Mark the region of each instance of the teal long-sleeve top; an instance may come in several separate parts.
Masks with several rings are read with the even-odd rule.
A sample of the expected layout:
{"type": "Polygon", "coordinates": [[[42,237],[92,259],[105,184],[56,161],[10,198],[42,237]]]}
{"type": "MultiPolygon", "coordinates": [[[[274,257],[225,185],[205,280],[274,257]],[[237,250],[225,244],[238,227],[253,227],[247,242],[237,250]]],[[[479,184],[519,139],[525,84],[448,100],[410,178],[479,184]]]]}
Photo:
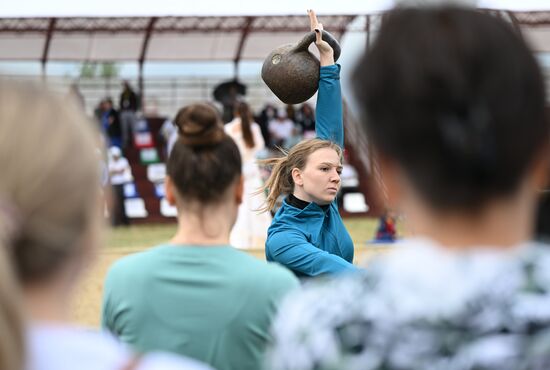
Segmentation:
{"type": "MultiPolygon", "coordinates": [[[[302,209],[292,206],[286,198],[276,214],[268,230],[268,236],[266,242],[266,257],[268,261],[275,261],[285,266],[291,270],[298,276],[307,276],[311,277],[326,274],[332,274],[357,270],[353,263],[354,249],[352,240],[344,225],[338,210],[336,199],[327,206],[320,206],[313,202],[302,209]]],[[[319,88],[316,109],[316,136],[321,139],[330,140],[342,147],[344,143],[343,115],[340,82],[340,65],[322,66],[320,70],[319,88]]]]}

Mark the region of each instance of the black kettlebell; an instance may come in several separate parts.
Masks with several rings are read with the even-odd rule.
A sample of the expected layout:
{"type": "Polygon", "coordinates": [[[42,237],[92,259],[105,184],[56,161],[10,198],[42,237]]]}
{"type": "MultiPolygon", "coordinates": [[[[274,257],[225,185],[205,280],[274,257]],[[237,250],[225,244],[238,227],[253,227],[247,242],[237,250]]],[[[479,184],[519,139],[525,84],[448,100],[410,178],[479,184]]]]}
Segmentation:
{"type": "MultiPolygon", "coordinates": [[[[261,74],[263,80],[270,89],[280,100],[286,104],[296,104],[304,102],[313,96],[318,88],[318,81],[319,77],[320,63],[316,56],[309,52],[308,47],[316,38],[315,31],[310,31],[298,44],[288,44],[281,46],[270,53],[268,57],[264,61],[261,74]]],[[[334,61],[338,60],[341,50],[339,43],[336,40],[329,32],[322,30],[322,39],[330,44],[334,51],[334,61]]]]}

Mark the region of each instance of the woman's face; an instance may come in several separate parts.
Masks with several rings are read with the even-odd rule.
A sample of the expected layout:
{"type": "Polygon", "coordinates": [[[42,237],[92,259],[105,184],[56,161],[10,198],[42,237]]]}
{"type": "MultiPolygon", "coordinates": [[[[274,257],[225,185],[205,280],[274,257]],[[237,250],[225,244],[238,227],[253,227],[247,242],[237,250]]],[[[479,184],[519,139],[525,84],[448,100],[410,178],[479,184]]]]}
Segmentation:
{"type": "Polygon", "coordinates": [[[320,205],[325,205],[331,203],[335,198],[339,190],[341,184],[340,177],[342,167],[338,153],[333,148],[321,148],[310,154],[305,167],[303,170],[294,169],[293,174],[295,189],[294,195],[303,200],[309,202],[314,202],[320,205]]]}

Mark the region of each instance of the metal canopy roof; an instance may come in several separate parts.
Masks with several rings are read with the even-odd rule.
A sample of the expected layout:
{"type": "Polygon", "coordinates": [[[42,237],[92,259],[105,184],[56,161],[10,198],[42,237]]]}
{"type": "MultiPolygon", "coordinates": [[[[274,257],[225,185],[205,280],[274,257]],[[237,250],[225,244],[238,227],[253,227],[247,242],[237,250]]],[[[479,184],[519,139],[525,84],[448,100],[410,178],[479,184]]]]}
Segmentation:
{"type": "MultiPolygon", "coordinates": [[[[258,15],[230,16],[105,17],[44,17],[0,18],[0,61],[41,61],[43,74],[48,61],[86,61],[90,62],[113,61],[133,61],[139,64],[139,86],[143,90],[143,66],[146,61],[233,61],[236,67],[240,60],[261,60],[275,48],[283,44],[299,41],[309,29],[309,22],[306,15],[278,15],[272,16],[258,15]]],[[[550,52],[550,11],[516,11],[484,9],[488,12],[512,22],[518,31],[524,35],[535,52],[550,52]]],[[[326,29],[330,31],[339,39],[347,32],[365,32],[369,43],[371,34],[383,16],[383,11],[372,14],[358,14],[320,15],[320,19],[326,29]],[[360,22],[354,21],[360,16],[360,22]]]]}
{"type": "MultiPolygon", "coordinates": [[[[255,60],[262,59],[274,48],[282,44],[298,40],[309,30],[307,18],[303,16],[246,16],[233,17],[141,17],[93,18],[6,18],[0,19],[0,60],[38,60],[44,63],[48,61],[137,61],[141,63],[145,61],[218,60],[255,60]]],[[[323,16],[324,27],[332,31],[337,37],[341,37],[347,26],[355,17],[351,15],[323,16]]]]}
{"type": "MultiPolygon", "coordinates": [[[[261,60],[274,48],[285,43],[298,41],[309,29],[306,16],[291,15],[286,16],[170,17],[84,17],[52,18],[0,18],[0,61],[16,60],[53,61],[136,61],[141,64],[146,61],[172,61],[261,60]]],[[[497,15],[511,20],[526,37],[536,52],[550,52],[550,11],[519,12],[487,10],[497,15]]],[[[337,38],[341,38],[357,15],[322,15],[322,22],[337,38]]],[[[363,29],[353,31],[368,31],[372,19],[380,15],[368,15],[363,29]]]]}

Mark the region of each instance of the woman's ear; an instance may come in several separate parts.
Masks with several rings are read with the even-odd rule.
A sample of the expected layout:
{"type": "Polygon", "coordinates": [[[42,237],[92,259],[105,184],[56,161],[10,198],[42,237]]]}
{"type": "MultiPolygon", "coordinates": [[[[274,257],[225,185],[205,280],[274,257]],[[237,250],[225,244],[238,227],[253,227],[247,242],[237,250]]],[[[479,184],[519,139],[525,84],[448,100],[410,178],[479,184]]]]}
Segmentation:
{"type": "Polygon", "coordinates": [[[176,204],[176,200],[175,193],[174,184],[172,180],[169,176],[166,176],[164,185],[165,191],[165,196],[168,202],[171,206],[175,206],[176,204]]]}
{"type": "Polygon", "coordinates": [[[241,174],[238,179],[235,188],[235,198],[238,205],[242,204],[244,193],[244,178],[241,174]]]}
{"type": "Polygon", "coordinates": [[[301,172],[301,170],[297,168],[293,168],[291,172],[292,177],[294,184],[299,186],[303,186],[303,180],[301,172]]]}

